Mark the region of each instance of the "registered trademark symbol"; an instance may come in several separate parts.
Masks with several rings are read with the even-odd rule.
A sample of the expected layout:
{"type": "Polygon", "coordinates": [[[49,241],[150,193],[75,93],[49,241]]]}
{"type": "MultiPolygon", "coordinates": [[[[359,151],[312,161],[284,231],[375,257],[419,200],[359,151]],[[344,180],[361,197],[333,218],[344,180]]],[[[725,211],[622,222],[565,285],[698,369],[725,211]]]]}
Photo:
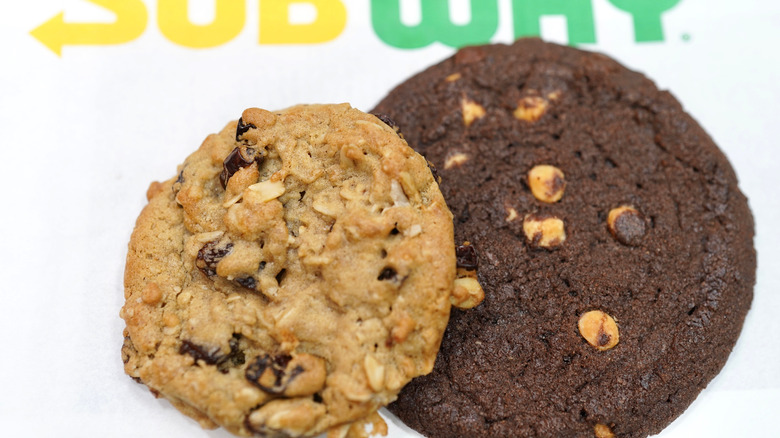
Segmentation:
{"type": "Polygon", "coordinates": [[[683,33],[681,37],[683,41],[688,42],[691,40],[691,35],[687,33],[683,33]]]}

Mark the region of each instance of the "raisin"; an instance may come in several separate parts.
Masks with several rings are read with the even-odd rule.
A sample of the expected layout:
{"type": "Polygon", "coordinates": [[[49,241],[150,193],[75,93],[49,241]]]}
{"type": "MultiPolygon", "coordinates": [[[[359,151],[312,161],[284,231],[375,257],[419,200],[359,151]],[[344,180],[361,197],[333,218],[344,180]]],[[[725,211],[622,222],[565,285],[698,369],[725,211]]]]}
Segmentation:
{"type": "Polygon", "coordinates": [[[397,132],[399,132],[400,128],[396,122],[391,118],[388,115],[379,113],[372,113],[372,114],[392,129],[397,132]]]}
{"type": "Polygon", "coordinates": [[[456,248],[456,258],[457,268],[462,268],[471,271],[477,270],[478,266],[478,257],[476,249],[470,245],[462,245],[457,247],[456,248]]]}
{"type": "Polygon", "coordinates": [[[184,339],[179,349],[179,354],[186,354],[192,356],[196,362],[201,360],[207,364],[212,365],[219,363],[221,359],[225,356],[221,354],[218,347],[208,349],[190,341],[184,339]]]}
{"type": "Polygon", "coordinates": [[[230,351],[227,355],[221,358],[217,363],[219,371],[226,375],[230,366],[237,366],[245,364],[245,355],[239,346],[240,334],[234,333],[233,338],[229,341],[230,351]]]}
{"type": "Polygon", "coordinates": [[[296,366],[291,369],[288,366],[292,360],[292,356],[284,354],[273,356],[266,354],[258,356],[250,363],[245,372],[245,376],[250,382],[266,392],[273,394],[282,394],[289,383],[304,371],[302,367],[296,366]]]}
{"type": "MultiPolygon", "coordinates": [[[[184,184],[185,180],[183,173],[184,169],[182,169],[179,174],[176,180],[172,185],[172,191],[175,197],[178,194],[181,189],[183,184],[184,184]]],[[[178,205],[181,206],[181,204],[178,205]]],[[[177,202],[178,204],[178,199],[177,202]]]]}
{"type": "Polygon", "coordinates": [[[257,283],[255,278],[250,276],[248,277],[237,278],[236,277],[235,282],[244,287],[250,289],[255,289],[257,283]]]}
{"type": "Polygon", "coordinates": [[[221,353],[219,347],[207,348],[188,340],[183,340],[179,350],[179,354],[186,354],[192,356],[196,361],[202,361],[209,365],[216,365],[223,374],[228,372],[229,366],[237,366],[245,363],[245,356],[239,347],[240,334],[234,334],[229,342],[230,352],[226,355],[221,353]]]}
{"type": "Polygon", "coordinates": [[[246,148],[243,152],[241,148],[235,147],[223,162],[223,169],[220,175],[220,181],[223,188],[226,188],[229,179],[239,170],[249,166],[256,162],[259,157],[254,149],[250,148],[246,148]]]}
{"type": "Polygon", "coordinates": [[[242,118],[239,118],[236,131],[236,141],[240,141],[240,137],[250,129],[256,129],[257,127],[251,123],[247,124],[244,123],[242,118]]]}
{"type": "Polygon", "coordinates": [[[281,287],[281,284],[286,275],[286,269],[283,269],[279,271],[275,277],[277,281],[277,285],[278,283],[281,287]]]}
{"type": "Polygon", "coordinates": [[[216,275],[216,268],[219,261],[231,252],[233,247],[232,243],[226,243],[216,240],[207,243],[198,251],[196,265],[204,274],[210,277],[216,275]]]}
{"type": "Polygon", "coordinates": [[[380,273],[377,279],[380,280],[385,280],[396,281],[397,279],[397,273],[393,268],[387,267],[380,272],[380,273]]]}

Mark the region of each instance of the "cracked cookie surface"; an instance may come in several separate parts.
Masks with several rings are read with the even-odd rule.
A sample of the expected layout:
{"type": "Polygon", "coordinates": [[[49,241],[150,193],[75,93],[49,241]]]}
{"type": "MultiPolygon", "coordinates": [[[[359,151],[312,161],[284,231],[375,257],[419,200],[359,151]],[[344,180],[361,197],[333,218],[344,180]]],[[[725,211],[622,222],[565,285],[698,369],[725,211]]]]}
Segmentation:
{"type": "Polygon", "coordinates": [[[513,44],[468,48],[402,83],[374,109],[392,117],[407,140],[440,170],[442,192],[454,214],[456,243],[468,239],[479,253],[479,279],[486,296],[479,308],[453,313],[433,372],[408,384],[390,410],[427,437],[479,436],[568,437],[618,436],[639,437],[658,432],[680,414],[723,366],[738,336],[752,298],[756,262],[752,217],[730,164],[708,136],[669,93],[658,90],[651,81],[604,56],[528,39],[513,44]]]}
{"type": "Polygon", "coordinates": [[[344,104],[299,106],[276,112],[248,108],[239,120],[212,135],[180,166],[178,176],[149,186],[149,203],[140,215],[130,241],[125,274],[125,304],[120,314],[127,324],[122,354],[126,372],[205,427],[222,426],[238,436],[313,436],[328,430],[338,437],[355,425],[376,420],[376,410],[390,402],[411,378],[431,371],[449,314],[455,267],[452,217],[427,164],[389,125],[344,104]]]}

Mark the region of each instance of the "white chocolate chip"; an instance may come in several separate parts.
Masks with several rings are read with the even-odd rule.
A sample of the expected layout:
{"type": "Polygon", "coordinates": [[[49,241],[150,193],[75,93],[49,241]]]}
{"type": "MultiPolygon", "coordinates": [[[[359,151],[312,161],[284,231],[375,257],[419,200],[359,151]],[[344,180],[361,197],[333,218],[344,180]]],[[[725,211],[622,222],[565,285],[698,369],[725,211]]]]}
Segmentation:
{"type": "Polygon", "coordinates": [[[516,109],[513,114],[516,119],[531,122],[535,122],[541,118],[544,114],[549,103],[543,98],[536,96],[527,96],[520,100],[516,109]]]}
{"type": "Polygon", "coordinates": [[[601,424],[596,424],[594,427],[594,432],[595,438],[615,438],[615,436],[611,429],[607,425],[601,424]]]}
{"type": "Polygon", "coordinates": [[[527,179],[531,191],[535,198],[543,202],[552,203],[559,201],[563,196],[566,185],[563,172],[559,168],[549,165],[536,165],[528,172],[527,179]]]}
{"type": "Polygon", "coordinates": [[[552,101],[558,100],[561,97],[562,93],[560,90],[556,90],[558,91],[554,91],[547,94],[547,98],[552,101]]]}
{"type": "Polygon", "coordinates": [[[459,152],[450,155],[445,159],[444,169],[450,169],[454,167],[459,167],[466,163],[470,158],[467,154],[459,152]]]}
{"type": "Polygon", "coordinates": [[[475,121],[483,117],[486,113],[485,108],[473,101],[465,97],[463,97],[461,101],[461,106],[463,117],[463,121],[465,126],[469,126],[475,121]]]}
{"type": "Polygon", "coordinates": [[[529,244],[549,249],[561,245],[566,239],[566,235],[563,221],[559,218],[553,217],[542,218],[535,215],[526,215],[523,224],[523,229],[529,244]]]}
{"type": "Polygon", "coordinates": [[[453,73],[446,77],[445,80],[447,82],[454,82],[458,80],[462,77],[461,73],[453,73]]]}
{"type": "Polygon", "coordinates": [[[613,237],[623,244],[631,246],[636,246],[640,244],[646,232],[646,225],[643,215],[635,208],[631,206],[625,205],[612,209],[609,213],[607,219],[608,228],[613,237]]]}
{"type": "Polygon", "coordinates": [[[601,351],[605,351],[610,349],[617,345],[619,341],[619,333],[617,325],[615,321],[611,316],[600,310],[592,310],[582,314],[579,320],[578,325],[579,332],[589,344],[601,351]]]}

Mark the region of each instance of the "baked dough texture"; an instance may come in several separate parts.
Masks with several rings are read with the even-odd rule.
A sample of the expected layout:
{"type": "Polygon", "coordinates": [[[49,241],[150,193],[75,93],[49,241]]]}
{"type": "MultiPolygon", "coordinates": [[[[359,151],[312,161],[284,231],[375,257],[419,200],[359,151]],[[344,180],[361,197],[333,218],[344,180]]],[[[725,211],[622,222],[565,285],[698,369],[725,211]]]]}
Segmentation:
{"type": "Polygon", "coordinates": [[[218,134],[210,135],[167,182],[152,183],[147,194],[149,202],[139,217],[129,245],[125,276],[125,304],[120,313],[127,325],[122,353],[126,373],[208,428],[220,426],[240,436],[312,436],[328,431],[333,437],[344,436],[355,422],[376,420],[376,410],[394,400],[400,389],[412,378],[431,371],[450,311],[450,297],[455,271],[452,217],[427,164],[390,126],[375,117],[342,104],[296,106],[276,113],[254,108],[244,111],[239,122],[231,122],[218,134]]]}

